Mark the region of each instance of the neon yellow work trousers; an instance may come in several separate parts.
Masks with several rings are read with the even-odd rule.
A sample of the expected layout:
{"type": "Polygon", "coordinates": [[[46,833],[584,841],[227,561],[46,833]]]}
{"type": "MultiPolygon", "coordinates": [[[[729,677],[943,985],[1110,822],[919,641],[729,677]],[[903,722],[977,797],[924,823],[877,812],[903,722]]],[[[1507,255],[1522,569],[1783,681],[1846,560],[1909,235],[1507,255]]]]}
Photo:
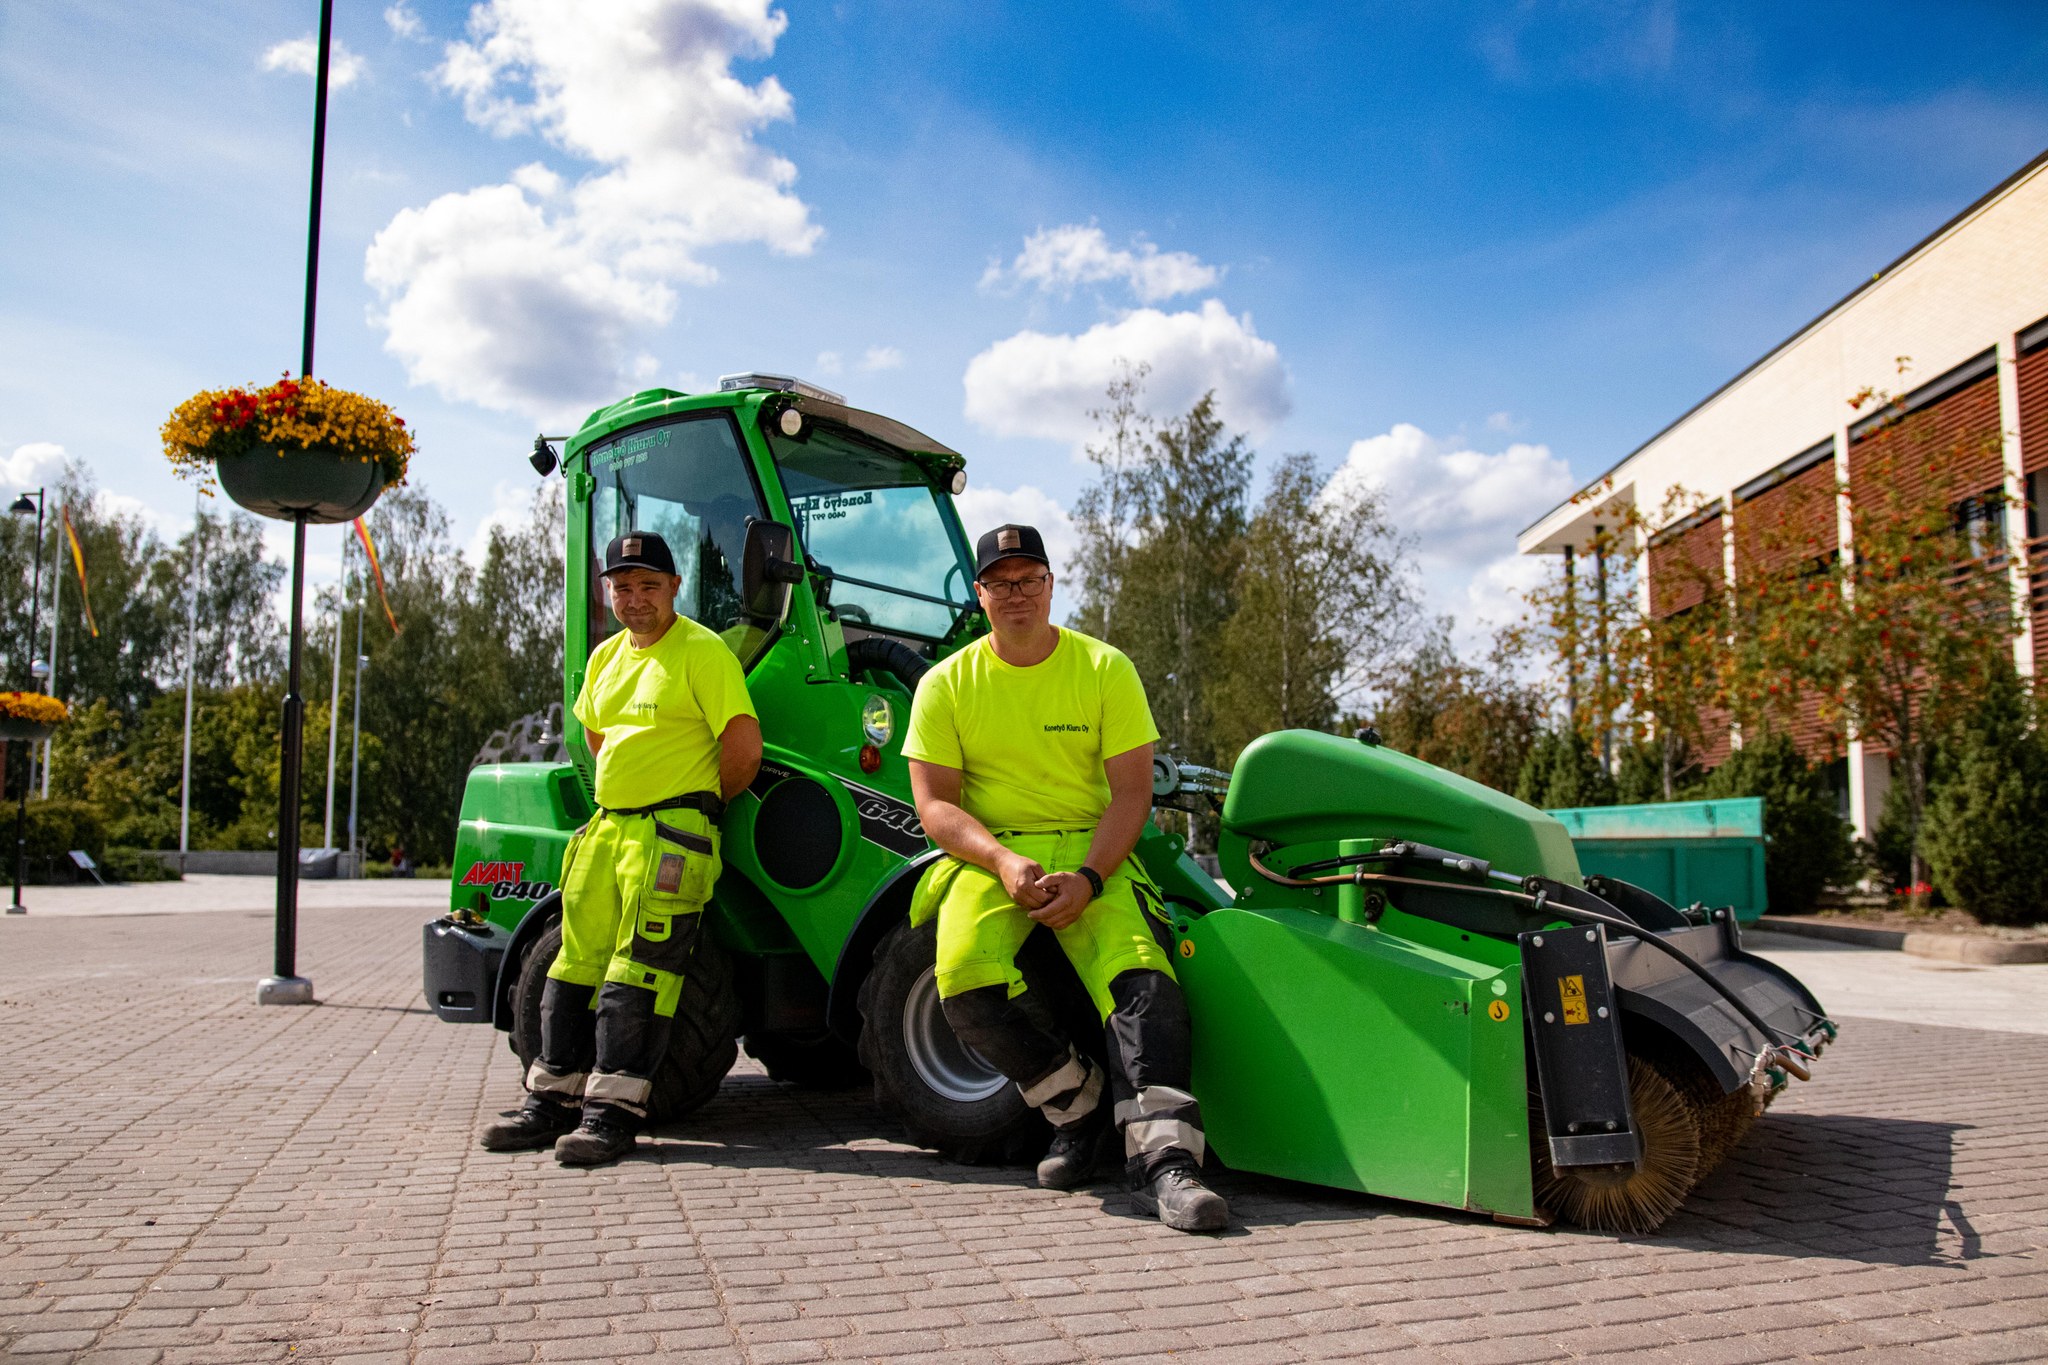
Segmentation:
{"type": "Polygon", "coordinates": [[[692,809],[673,809],[650,815],[600,813],[573,837],[564,856],[562,946],[548,977],[595,990],[607,982],[644,987],[656,993],[655,1014],[673,1017],[696,934],[690,917],[700,914],[721,869],[719,831],[705,815],[692,809]]]}
{"type": "MultiPolygon", "coordinates": [[[[1003,985],[1013,1000],[1027,988],[1015,962],[1016,954],[1037,924],[1013,900],[996,875],[951,857],[940,859],[924,874],[914,898],[911,919],[916,925],[938,916],[936,982],[941,1000],[993,985],[1003,985]]],[[[1154,935],[1146,907],[1160,906],[1158,892],[1135,859],[1129,859],[1112,875],[1104,877],[1104,893],[1089,904],[1074,923],[1054,934],[1104,1021],[1115,1008],[1108,986],[1120,973],[1135,969],[1153,969],[1174,977],[1171,959],[1154,935]]],[[[1039,863],[1048,872],[1075,872],[1085,861],[1093,830],[998,835],[1003,847],[1039,863]]]]}

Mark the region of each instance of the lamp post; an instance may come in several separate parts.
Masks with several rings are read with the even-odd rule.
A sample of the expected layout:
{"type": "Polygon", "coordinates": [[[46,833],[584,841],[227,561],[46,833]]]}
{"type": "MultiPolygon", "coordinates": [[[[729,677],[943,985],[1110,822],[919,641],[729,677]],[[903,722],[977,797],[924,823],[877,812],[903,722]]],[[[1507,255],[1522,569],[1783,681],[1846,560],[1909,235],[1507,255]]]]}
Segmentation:
{"type": "MultiPolygon", "coordinates": [[[[38,614],[40,591],[41,546],[44,527],[45,488],[39,488],[32,494],[24,492],[10,505],[9,512],[19,515],[36,515],[36,530],[32,550],[32,583],[26,653],[32,658],[38,632],[38,614]]],[[[25,813],[28,787],[32,768],[29,755],[32,751],[32,743],[24,752],[23,774],[18,794],[14,868],[13,902],[6,908],[9,914],[26,914],[22,898],[25,869],[25,813]]],[[[34,684],[32,661],[30,667],[32,688],[34,684]]]]}
{"type": "MultiPolygon", "coordinates": [[[[274,974],[258,982],[258,1004],[305,1005],[314,1003],[313,985],[296,971],[300,784],[302,775],[304,702],[300,693],[303,638],[303,590],[307,513],[301,509],[293,515],[293,550],[290,597],[287,687],[282,716],[274,958],[274,974]]],[[[319,245],[333,0],[322,0],[315,77],[315,100],[302,349],[301,378],[310,379],[313,373],[319,245]]]]}

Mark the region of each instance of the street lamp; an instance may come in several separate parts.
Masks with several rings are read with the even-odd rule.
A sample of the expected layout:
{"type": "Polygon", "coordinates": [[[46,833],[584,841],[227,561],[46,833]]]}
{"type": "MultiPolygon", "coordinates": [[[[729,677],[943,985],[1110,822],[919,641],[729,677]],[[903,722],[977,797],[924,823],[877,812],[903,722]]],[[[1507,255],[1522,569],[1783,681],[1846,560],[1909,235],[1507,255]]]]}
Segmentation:
{"type": "MultiPolygon", "coordinates": [[[[11,513],[21,515],[32,513],[36,516],[36,530],[32,548],[33,569],[26,656],[33,660],[38,629],[37,612],[39,608],[41,548],[44,526],[45,489],[40,487],[32,494],[23,491],[9,507],[11,513]]],[[[25,869],[25,809],[31,769],[28,749],[24,749],[23,775],[18,796],[16,827],[13,900],[5,913],[26,914],[22,898],[25,869]]],[[[35,676],[31,662],[31,686],[35,676]]]]}

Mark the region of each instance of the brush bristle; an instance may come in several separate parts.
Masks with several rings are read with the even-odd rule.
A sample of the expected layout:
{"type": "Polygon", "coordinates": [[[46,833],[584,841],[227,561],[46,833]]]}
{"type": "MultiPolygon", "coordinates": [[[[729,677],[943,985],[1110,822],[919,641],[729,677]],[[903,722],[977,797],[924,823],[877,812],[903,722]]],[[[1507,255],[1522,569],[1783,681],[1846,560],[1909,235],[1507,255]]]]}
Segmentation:
{"type": "Polygon", "coordinates": [[[1650,1062],[1629,1056],[1630,1102],[1643,1151],[1637,1167],[1552,1168],[1539,1123],[1534,1129],[1535,1191],[1538,1204],[1579,1226],[1609,1232],[1641,1234],[1653,1231],[1677,1210],[1703,1171],[1701,1116],[1691,1097],[1650,1062]]]}

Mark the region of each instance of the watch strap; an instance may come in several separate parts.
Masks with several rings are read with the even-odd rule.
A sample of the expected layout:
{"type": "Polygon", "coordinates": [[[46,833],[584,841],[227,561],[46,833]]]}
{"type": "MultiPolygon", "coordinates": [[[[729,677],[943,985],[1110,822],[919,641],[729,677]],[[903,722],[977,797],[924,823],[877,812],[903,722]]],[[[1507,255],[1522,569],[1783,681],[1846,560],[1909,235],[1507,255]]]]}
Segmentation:
{"type": "Polygon", "coordinates": [[[1100,898],[1104,892],[1104,883],[1102,877],[1091,867],[1084,865],[1076,870],[1089,884],[1091,888],[1091,898],[1100,898]]]}

